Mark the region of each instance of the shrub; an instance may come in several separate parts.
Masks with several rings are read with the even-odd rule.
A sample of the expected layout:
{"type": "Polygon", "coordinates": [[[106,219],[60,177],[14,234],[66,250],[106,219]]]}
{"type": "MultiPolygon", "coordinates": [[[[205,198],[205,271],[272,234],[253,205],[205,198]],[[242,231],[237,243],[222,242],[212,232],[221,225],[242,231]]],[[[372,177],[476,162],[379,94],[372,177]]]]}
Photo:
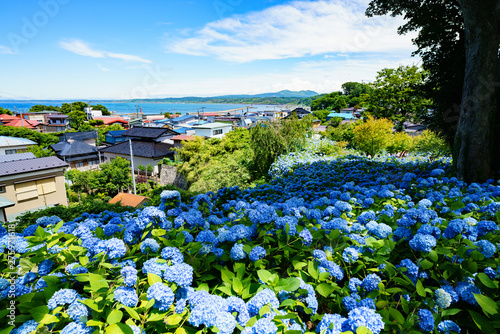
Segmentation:
{"type": "Polygon", "coordinates": [[[390,143],[393,124],[389,119],[380,119],[376,120],[370,115],[367,120],[364,122],[356,124],[354,131],[354,144],[356,148],[373,158],[384,150],[388,145],[390,143]]]}
{"type": "Polygon", "coordinates": [[[354,136],[354,135],[353,131],[356,123],[352,122],[347,122],[349,123],[344,123],[340,124],[336,127],[332,126],[329,126],[326,131],[325,137],[331,140],[338,142],[343,141],[343,142],[352,143],[354,136]]]}
{"type": "Polygon", "coordinates": [[[434,158],[437,157],[450,156],[450,150],[449,146],[445,140],[436,133],[430,130],[425,130],[422,134],[414,139],[415,143],[416,151],[420,153],[429,155],[434,158]]]}
{"type": "Polygon", "coordinates": [[[412,150],[414,146],[413,142],[413,138],[407,134],[402,132],[396,132],[398,133],[394,133],[387,148],[387,152],[393,154],[397,153],[408,152],[412,150]]]}

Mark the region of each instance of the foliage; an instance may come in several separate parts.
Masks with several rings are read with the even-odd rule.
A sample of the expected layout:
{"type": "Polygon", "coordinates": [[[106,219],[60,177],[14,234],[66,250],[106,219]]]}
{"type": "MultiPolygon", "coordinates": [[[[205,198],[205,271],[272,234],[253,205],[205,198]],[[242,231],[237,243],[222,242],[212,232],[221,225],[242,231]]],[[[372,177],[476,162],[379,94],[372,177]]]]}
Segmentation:
{"type": "Polygon", "coordinates": [[[182,203],[190,203],[194,197],[201,193],[181,189],[172,185],[167,185],[165,186],[160,186],[153,189],[144,194],[144,196],[149,197],[148,205],[156,206],[160,205],[161,201],[161,193],[166,190],[175,191],[179,191],[181,198],[182,203]]]}
{"type": "Polygon", "coordinates": [[[29,112],[34,112],[51,111],[60,111],[60,107],[56,106],[49,105],[45,105],[37,104],[39,105],[34,105],[30,108],[29,112]]]}
{"type": "Polygon", "coordinates": [[[58,143],[59,141],[58,137],[54,135],[50,134],[42,133],[25,128],[21,127],[0,126],[0,136],[7,136],[25,138],[33,141],[37,143],[41,147],[45,148],[52,144],[58,143]]]}
{"type": "Polygon", "coordinates": [[[13,114],[13,112],[11,110],[4,108],[0,107],[0,114],[14,115],[13,114]]]}
{"type": "Polygon", "coordinates": [[[119,192],[130,187],[132,181],[129,160],[118,157],[108,162],[104,163],[100,165],[100,170],[88,171],[80,171],[75,169],[68,171],[68,176],[72,183],[71,189],[76,192],[82,192],[90,195],[94,195],[98,193],[102,193],[109,196],[114,196],[119,192]]]}
{"type": "Polygon", "coordinates": [[[359,122],[355,127],[353,131],[354,137],[354,141],[356,148],[373,158],[384,150],[390,144],[393,124],[389,119],[380,119],[376,120],[369,116],[367,120],[363,122],[359,122]]]}
{"type": "Polygon", "coordinates": [[[353,82],[347,82],[342,85],[342,91],[344,95],[348,97],[348,107],[358,107],[364,104],[368,96],[371,94],[372,88],[369,84],[365,83],[353,82]]]}
{"type": "MultiPolygon", "coordinates": [[[[377,159],[350,156],[328,161],[306,162],[288,174],[262,186],[245,190],[226,188],[215,194],[202,194],[189,203],[182,202],[178,191],[163,192],[160,205],[126,213],[85,213],[73,220],[59,223],[59,218],[42,218],[17,238],[11,254],[2,248],[0,270],[5,279],[12,278],[9,261],[14,255],[19,261],[12,264],[16,271],[15,298],[0,297],[4,310],[14,300],[16,308],[15,326],[10,327],[8,310],[0,320],[0,326],[8,331],[25,324],[17,333],[35,330],[67,333],[79,327],[85,332],[122,333],[209,333],[316,333],[350,331],[354,333],[402,333],[441,332],[494,333],[500,329],[499,251],[496,246],[500,240],[498,221],[500,185],[497,181],[481,184],[467,184],[451,177],[449,160],[403,159],[384,157],[377,159]]],[[[4,280],[1,285],[8,290],[10,281],[4,280]]]]}
{"type": "Polygon", "coordinates": [[[436,133],[430,130],[425,130],[421,135],[415,138],[415,146],[417,151],[423,154],[427,154],[434,158],[437,157],[449,156],[451,152],[448,143],[440,136],[436,133]]]}
{"type": "Polygon", "coordinates": [[[427,114],[430,103],[425,97],[422,90],[422,85],[424,84],[426,73],[416,66],[401,66],[396,69],[391,69],[387,68],[379,71],[368,101],[368,111],[377,118],[386,118],[394,122],[398,131],[403,131],[403,122],[408,121],[418,122],[422,115],[427,114]]]}
{"type": "Polygon", "coordinates": [[[90,120],[89,123],[90,125],[95,127],[96,126],[100,126],[104,125],[104,121],[99,119],[95,120],[90,120]]]}
{"type": "Polygon", "coordinates": [[[329,110],[314,110],[312,113],[315,118],[321,120],[321,122],[322,124],[326,122],[326,120],[327,116],[332,112],[329,110]]]}
{"type": "Polygon", "coordinates": [[[87,120],[87,116],[85,112],[83,111],[78,110],[74,110],[68,114],[68,118],[70,123],[70,126],[78,131],[79,131],[82,126],[87,120]]]}
{"type": "MultiPolygon", "coordinates": [[[[400,132],[398,132],[393,134],[387,147],[387,152],[392,154],[396,153],[400,153],[407,152],[411,151],[414,147],[413,138],[406,133],[400,132]]],[[[423,154],[427,154],[426,152],[422,152],[423,154]]]]}
{"type": "Polygon", "coordinates": [[[397,31],[401,34],[417,31],[418,35],[413,41],[417,48],[414,54],[420,56],[424,69],[429,72],[425,84],[425,90],[428,97],[433,101],[432,112],[421,117],[433,130],[444,133],[448,143],[453,143],[459,117],[465,69],[465,31],[463,15],[458,1],[446,1],[434,0],[423,3],[421,1],[395,0],[390,2],[383,0],[372,0],[366,12],[368,16],[381,15],[404,16],[405,22],[397,31]]]}
{"type": "Polygon", "coordinates": [[[356,123],[354,122],[348,122],[346,123],[340,123],[337,127],[331,126],[327,127],[324,137],[337,142],[343,142],[352,143],[354,138],[354,133],[353,131],[355,127],[356,123]]]}
{"type": "Polygon", "coordinates": [[[333,92],[324,96],[311,102],[311,110],[315,111],[316,110],[325,110],[325,109],[338,111],[343,108],[347,107],[347,98],[339,92],[333,92]]]}
{"type": "Polygon", "coordinates": [[[111,113],[108,109],[108,108],[103,105],[99,104],[95,104],[97,105],[90,105],[90,108],[91,106],[93,110],[101,110],[103,116],[107,116],[111,115],[111,113]]]}
{"type": "Polygon", "coordinates": [[[178,171],[185,177],[189,185],[189,190],[199,192],[215,191],[222,186],[228,187],[237,185],[248,186],[252,181],[252,176],[251,171],[253,160],[253,153],[250,147],[250,134],[248,130],[242,128],[238,128],[226,134],[222,139],[206,139],[198,138],[193,141],[187,141],[183,143],[183,147],[177,151],[178,158],[184,162],[178,171]]]}
{"type": "Polygon", "coordinates": [[[336,128],[337,127],[341,124],[343,119],[340,117],[332,117],[331,119],[330,117],[329,124],[332,128],[336,128]]]}
{"type": "Polygon", "coordinates": [[[43,148],[42,146],[38,145],[30,145],[32,146],[28,146],[26,150],[28,152],[32,152],[35,156],[37,158],[52,156],[56,153],[52,150],[48,148],[43,148]]]}
{"type": "Polygon", "coordinates": [[[307,136],[311,130],[312,120],[310,116],[306,116],[301,120],[295,119],[285,120],[281,122],[271,122],[261,123],[255,126],[250,129],[250,144],[253,151],[253,167],[255,172],[256,178],[266,176],[271,165],[276,159],[280,155],[295,151],[302,147],[307,136]]]}

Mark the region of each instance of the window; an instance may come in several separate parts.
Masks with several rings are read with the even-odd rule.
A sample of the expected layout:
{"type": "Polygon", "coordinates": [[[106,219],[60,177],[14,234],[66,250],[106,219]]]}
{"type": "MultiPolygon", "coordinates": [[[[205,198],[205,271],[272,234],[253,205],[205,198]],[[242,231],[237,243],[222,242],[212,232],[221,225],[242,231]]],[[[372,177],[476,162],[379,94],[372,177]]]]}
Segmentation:
{"type": "Polygon", "coordinates": [[[223,130],[221,129],[215,129],[217,130],[213,130],[213,135],[218,135],[223,134],[223,130]]]}
{"type": "Polygon", "coordinates": [[[98,165],[99,163],[99,161],[97,160],[89,160],[88,163],[88,165],[98,165]]]}
{"type": "Polygon", "coordinates": [[[0,193],[5,193],[6,189],[5,191],[5,185],[0,185],[0,193]]]}
{"type": "Polygon", "coordinates": [[[30,182],[26,182],[18,184],[15,185],[16,192],[16,196],[18,201],[22,201],[31,199],[39,197],[38,196],[38,191],[36,181],[32,181],[30,182]]]}
{"type": "Polygon", "coordinates": [[[56,185],[55,178],[48,178],[46,179],[38,180],[36,181],[37,185],[38,194],[41,195],[45,195],[51,193],[56,192],[56,185]]]}
{"type": "Polygon", "coordinates": [[[17,150],[15,149],[8,149],[10,150],[5,150],[5,153],[8,154],[16,154],[17,152],[17,150]]]}
{"type": "Polygon", "coordinates": [[[75,162],[75,168],[79,168],[84,167],[84,163],[82,162],[75,162]]]}

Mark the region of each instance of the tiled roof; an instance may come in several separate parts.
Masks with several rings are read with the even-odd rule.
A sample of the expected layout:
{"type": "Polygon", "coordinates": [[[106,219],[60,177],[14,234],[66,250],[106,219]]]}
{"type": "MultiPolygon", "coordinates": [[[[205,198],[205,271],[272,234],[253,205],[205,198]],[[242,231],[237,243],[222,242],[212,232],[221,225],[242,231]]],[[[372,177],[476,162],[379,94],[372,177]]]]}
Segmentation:
{"type": "Polygon", "coordinates": [[[184,116],[180,116],[172,120],[174,123],[178,123],[183,122],[190,119],[196,118],[196,116],[194,115],[182,115],[184,116]]]}
{"type": "Polygon", "coordinates": [[[6,162],[0,163],[0,176],[4,176],[8,175],[25,173],[35,171],[56,168],[66,167],[69,165],[55,156],[50,156],[52,157],[47,157],[25,160],[6,162]]]}
{"type": "Polygon", "coordinates": [[[98,149],[94,146],[88,144],[81,141],[76,140],[71,142],[70,141],[60,142],[49,146],[55,151],[58,156],[64,157],[68,157],[84,155],[90,154],[98,152],[98,149]]]}
{"type": "Polygon", "coordinates": [[[209,123],[200,125],[195,127],[195,129],[213,129],[225,127],[233,127],[231,126],[233,125],[224,123],[220,123],[214,122],[216,123],[209,123]]]}
{"type": "Polygon", "coordinates": [[[137,207],[143,204],[149,200],[149,198],[147,197],[142,196],[129,193],[119,193],[113,198],[109,201],[110,204],[114,204],[119,202],[123,206],[128,206],[137,207]]]}
{"type": "Polygon", "coordinates": [[[93,139],[97,138],[97,136],[96,131],[87,131],[83,132],[69,132],[62,134],[59,138],[60,142],[66,141],[66,140],[70,139],[83,141],[84,140],[93,139]]]}
{"type": "Polygon", "coordinates": [[[34,154],[31,152],[24,152],[26,153],[21,153],[4,155],[0,155],[0,163],[4,162],[17,161],[21,160],[34,159],[36,158],[34,154]]]}
{"type": "Polygon", "coordinates": [[[33,128],[39,125],[41,123],[37,122],[39,121],[33,120],[14,119],[13,120],[6,124],[4,125],[9,126],[18,127],[33,128]]]}
{"type": "MultiPolygon", "coordinates": [[[[132,150],[134,156],[149,158],[160,158],[175,154],[172,150],[173,145],[164,143],[153,142],[139,141],[132,141],[132,150]]],[[[129,142],[125,141],[102,149],[101,152],[117,154],[130,156],[129,142]]]]}
{"type": "Polygon", "coordinates": [[[121,135],[124,137],[136,137],[148,139],[156,139],[162,136],[167,135],[175,135],[179,134],[175,131],[171,130],[167,128],[145,127],[135,127],[126,131],[121,135]]]}
{"type": "Polygon", "coordinates": [[[94,120],[101,120],[103,121],[105,125],[108,125],[117,122],[124,124],[128,124],[128,122],[121,117],[105,116],[101,116],[103,117],[94,117],[94,120]]]}
{"type": "Polygon", "coordinates": [[[25,138],[15,137],[4,136],[0,136],[0,147],[18,146],[23,145],[36,145],[37,143],[31,140],[25,138]]]}
{"type": "Polygon", "coordinates": [[[110,135],[114,137],[118,137],[122,136],[122,134],[126,131],[128,130],[116,130],[114,131],[109,131],[105,134],[108,135],[110,135]]]}

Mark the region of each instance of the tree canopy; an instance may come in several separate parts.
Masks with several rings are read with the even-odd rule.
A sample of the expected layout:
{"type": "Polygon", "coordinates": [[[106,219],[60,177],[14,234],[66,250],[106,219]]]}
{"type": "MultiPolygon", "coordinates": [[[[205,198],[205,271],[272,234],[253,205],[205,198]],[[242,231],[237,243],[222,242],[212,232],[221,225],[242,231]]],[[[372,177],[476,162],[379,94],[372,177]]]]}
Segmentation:
{"type": "Polygon", "coordinates": [[[416,66],[401,66],[395,69],[386,68],[379,71],[376,80],[372,86],[373,88],[368,99],[368,109],[376,118],[385,118],[389,119],[395,123],[397,130],[402,131],[404,121],[417,121],[428,112],[430,103],[428,99],[426,99],[422,89],[426,73],[416,66]]]}
{"type": "Polygon", "coordinates": [[[315,111],[316,110],[333,110],[337,111],[348,106],[347,102],[348,100],[346,96],[343,96],[341,92],[333,92],[324,96],[311,102],[311,110],[315,111]]]}

